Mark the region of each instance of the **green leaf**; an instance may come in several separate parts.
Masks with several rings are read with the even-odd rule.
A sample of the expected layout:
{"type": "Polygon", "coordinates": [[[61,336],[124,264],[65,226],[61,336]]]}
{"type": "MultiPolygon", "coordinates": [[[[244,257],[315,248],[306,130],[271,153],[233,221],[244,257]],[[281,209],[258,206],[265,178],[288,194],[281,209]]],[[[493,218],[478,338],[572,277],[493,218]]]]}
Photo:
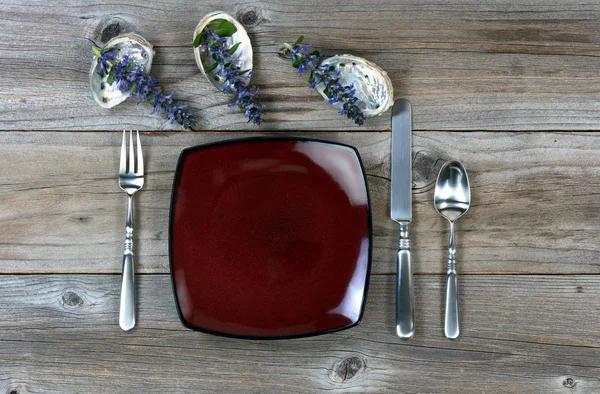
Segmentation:
{"type": "Polygon", "coordinates": [[[294,44],[294,46],[298,45],[303,42],[304,38],[304,37],[302,34],[296,41],[294,44]]]}
{"type": "Polygon", "coordinates": [[[240,77],[242,75],[244,75],[251,71],[252,70],[249,69],[239,72],[240,77]]]}
{"type": "Polygon", "coordinates": [[[330,93],[329,89],[325,89],[323,92],[328,98],[332,98],[333,96],[331,92],[330,93]]]}
{"type": "Polygon", "coordinates": [[[219,63],[214,63],[209,66],[205,68],[205,72],[208,73],[212,72],[213,70],[217,68],[218,64],[219,63]]]}
{"type": "Polygon", "coordinates": [[[223,19],[216,19],[207,24],[205,28],[208,29],[215,31],[218,29],[225,20],[223,19]]]}
{"type": "Polygon", "coordinates": [[[316,50],[312,52],[311,51],[310,56],[314,56],[313,55],[317,57],[321,56],[320,55],[320,52],[317,50],[316,50]]]}
{"type": "Polygon", "coordinates": [[[202,38],[202,34],[198,34],[195,38],[193,42],[193,47],[196,48],[200,46],[201,44],[202,38]]]}
{"type": "MultiPolygon", "coordinates": [[[[113,50],[115,48],[113,47],[106,47],[108,48],[104,48],[101,52],[102,56],[103,55],[108,52],[113,50]]],[[[119,51],[119,49],[116,50],[119,51]]]]}
{"type": "Polygon", "coordinates": [[[308,82],[311,86],[312,84],[315,80],[313,75],[311,73],[310,79],[309,77],[308,82]]]}
{"type": "Polygon", "coordinates": [[[233,46],[229,49],[229,54],[232,55],[233,55],[241,44],[241,42],[239,42],[233,46]]]}
{"type": "Polygon", "coordinates": [[[304,60],[304,58],[303,57],[299,57],[299,58],[292,62],[293,67],[295,68],[299,68],[299,67],[302,63],[304,60]]]}
{"type": "Polygon", "coordinates": [[[111,69],[108,75],[107,82],[108,85],[112,85],[116,76],[116,72],[114,68],[112,69],[111,69]]]}
{"type": "Polygon", "coordinates": [[[237,32],[237,28],[233,24],[229,22],[225,22],[215,33],[221,37],[230,37],[237,32]]]}
{"type": "Polygon", "coordinates": [[[95,46],[92,46],[92,50],[95,56],[100,57],[103,55],[101,54],[100,49],[95,46]]]}
{"type": "Polygon", "coordinates": [[[223,37],[230,37],[237,32],[236,26],[232,23],[226,20],[222,19],[217,19],[208,24],[206,28],[213,30],[218,36],[223,37]]]}

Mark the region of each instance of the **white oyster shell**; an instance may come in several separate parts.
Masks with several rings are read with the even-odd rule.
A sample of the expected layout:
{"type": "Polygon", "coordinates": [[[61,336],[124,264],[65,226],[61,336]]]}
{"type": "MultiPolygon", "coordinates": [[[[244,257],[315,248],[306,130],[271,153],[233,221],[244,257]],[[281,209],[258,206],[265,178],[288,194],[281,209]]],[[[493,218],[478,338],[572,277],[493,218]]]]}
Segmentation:
{"type": "MultiPolygon", "coordinates": [[[[151,68],[154,52],[150,43],[145,39],[139,35],[132,33],[128,33],[113,38],[104,45],[103,49],[112,47],[118,50],[115,59],[120,62],[125,55],[137,63],[143,65],[144,73],[149,73],[151,68]]],[[[90,84],[93,98],[101,107],[108,108],[114,107],[128,98],[130,92],[121,92],[114,81],[110,86],[107,82],[108,76],[101,77],[98,73],[100,66],[98,57],[94,56],[92,63],[90,74],[90,84]]]]}
{"type": "MultiPolygon", "coordinates": [[[[238,58],[235,64],[243,71],[250,70],[250,76],[253,69],[253,52],[250,39],[242,24],[237,21],[233,16],[221,11],[215,11],[202,18],[194,31],[193,39],[204,30],[207,25],[213,21],[222,19],[232,23],[236,26],[237,30],[231,37],[227,37],[226,47],[230,48],[241,42],[233,56],[238,58]]],[[[228,88],[224,78],[205,71],[205,68],[213,64],[213,60],[208,55],[208,50],[201,45],[194,49],[194,53],[197,65],[208,81],[221,91],[228,88]]],[[[250,82],[250,77],[241,81],[246,87],[250,82]]]]}
{"type": "MultiPolygon", "coordinates": [[[[340,83],[345,86],[354,85],[356,92],[357,104],[362,110],[364,116],[368,117],[380,115],[392,106],[394,95],[392,82],[386,72],[374,63],[362,58],[350,55],[337,55],[325,59],[321,64],[334,66],[340,73],[340,83]]],[[[324,85],[320,84],[315,87],[323,97],[327,100],[329,99],[323,91],[324,85]]],[[[336,102],[331,105],[340,110],[342,109],[342,103],[336,102]]]]}

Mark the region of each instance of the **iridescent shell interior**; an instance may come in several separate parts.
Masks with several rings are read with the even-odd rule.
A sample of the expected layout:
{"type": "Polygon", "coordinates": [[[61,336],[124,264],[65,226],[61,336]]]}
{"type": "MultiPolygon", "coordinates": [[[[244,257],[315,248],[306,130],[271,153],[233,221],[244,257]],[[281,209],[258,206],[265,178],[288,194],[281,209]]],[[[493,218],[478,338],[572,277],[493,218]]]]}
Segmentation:
{"type": "MultiPolygon", "coordinates": [[[[143,65],[144,72],[149,73],[151,68],[154,52],[150,43],[146,39],[136,34],[130,33],[115,37],[107,42],[103,48],[114,48],[118,50],[114,60],[121,61],[126,55],[131,60],[139,64],[143,65]]],[[[123,92],[118,87],[116,81],[109,85],[107,81],[108,76],[101,77],[98,73],[100,69],[99,57],[94,56],[92,63],[90,74],[90,84],[93,98],[101,107],[110,108],[119,104],[129,97],[129,91],[123,92]]]]}
{"type": "MultiPolygon", "coordinates": [[[[362,110],[365,117],[380,115],[392,106],[394,94],[392,82],[386,72],[375,64],[362,58],[350,55],[337,55],[325,59],[321,64],[334,66],[340,73],[340,83],[345,86],[353,85],[356,91],[355,96],[358,99],[357,104],[362,110]]],[[[320,83],[316,88],[327,101],[328,98],[323,91],[324,86],[320,83]]],[[[342,103],[336,102],[331,105],[338,109],[342,109],[342,103]]]]}

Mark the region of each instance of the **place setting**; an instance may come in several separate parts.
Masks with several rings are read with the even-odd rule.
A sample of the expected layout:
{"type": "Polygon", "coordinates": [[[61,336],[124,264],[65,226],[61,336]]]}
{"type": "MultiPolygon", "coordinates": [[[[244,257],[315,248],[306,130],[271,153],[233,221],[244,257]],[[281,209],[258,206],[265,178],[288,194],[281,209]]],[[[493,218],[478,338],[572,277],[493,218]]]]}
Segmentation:
{"type": "Polygon", "coordinates": [[[599,310],[600,215],[594,210],[600,169],[597,91],[592,83],[598,74],[596,21],[600,18],[600,3],[537,2],[441,2],[397,1],[362,4],[351,2],[160,2],[2,1],[1,71],[0,282],[4,291],[0,296],[0,393],[290,392],[541,393],[566,392],[600,393],[599,310]]]}
{"type": "MultiPolygon", "coordinates": [[[[169,261],[176,307],[183,326],[194,330],[236,338],[273,339],[304,337],[334,332],[356,326],[362,318],[366,303],[372,259],[373,233],[367,178],[359,152],[355,147],[335,142],[299,137],[252,137],[226,140],[187,148],[181,152],[175,172],[170,207],[169,236],[169,261]]],[[[410,102],[400,99],[395,102],[392,111],[390,217],[399,224],[396,299],[396,336],[405,339],[413,338],[415,309],[409,227],[412,220],[412,118],[410,102]]],[[[441,166],[435,187],[433,207],[450,223],[444,334],[452,340],[459,336],[458,292],[454,222],[469,210],[470,186],[466,171],[460,162],[450,161],[441,166]]],[[[133,237],[134,233],[133,197],[144,185],[144,167],[142,142],[138,132],[123,131],[118,185],[127,195],[126,237],[123,260],[119,318],[119,325],[126,332],[136,326],[133,237]]]]}
{"type": "MultiPolygon", "coordinates": [[[[361,321],[366,305],[372,261],[373,233],[367,176],[357,147],[319,139],[284,136],[262,136],[233,139],[190,147],[181,151],[174,177],[170,206],[169,235],[169,262],[176,308],[183,325],[192,330],[235,338],[278,339],[320,335],[354,327],[361,321]]],[[[393,84],[385,71],[368,60],[351,55],[325,56],[301,38],[284,46],[296,72],[309,74],[308,84],[339,112],[360,126],[369,117],[381,115],[391,108],[391,149],[390,218],[398,223],[398,236],[395,334],[406,340],[415,335],[413,272],[411,254],[410,224],[412,220],[412,105],[405,99],[394,100],[393,84]]],[[[171,122],[180,124],[183,129],[194,130],[200,121],[186,105],[174,99],[175,92],[167,95],[150,74],[154,52],[152,45],[139,34],[129,33],[110,39],[103,48],[95,47],[90,76],[91,97],[103,108],[111,108],[131,97],[152,104],[152,114],[161,113],[171,122]]],[[[217,90],[234,98],[229,106],[240,108],[249,122],[259,127],[266,115],[266,106],[260,103],[259,88],[251,84],[254,58],[251,41],[243,26],[233,16],[217,11],[202,17],[193,33],[193,52],[199,70],[217,90]]],[[[436,181],[433,206],[450,224],[448,253],[444,332],[450,340],[459,337],[458,284],[456,266],[455,223],[470,207],[470,186],[465,168],[455,160],[442,165],[436,181]]],[[[136,327],[133,196],[143,188],[145,178],[142,142],[138,131],[123,131],[118,185],[128,195],[119,318],[120,329],[128,331],[136,327]]]]}

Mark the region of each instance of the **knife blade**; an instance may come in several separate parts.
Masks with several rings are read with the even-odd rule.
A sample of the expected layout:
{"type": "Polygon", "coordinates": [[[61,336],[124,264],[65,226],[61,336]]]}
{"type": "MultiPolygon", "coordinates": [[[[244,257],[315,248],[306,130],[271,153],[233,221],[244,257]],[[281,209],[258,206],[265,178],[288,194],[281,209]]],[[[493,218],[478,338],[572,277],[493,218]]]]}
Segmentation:
{"type": "Polygon", "coordinates": [[[409,232],[409,225],[412,220],[412,119],[411,104],[406,100],[400,99],[395,101],[392,111],[391,179],[391,192],[390,215],[393,220],[399,223],[400,228],[397,261],[396,312],[396,334],[401,338],[411,338],[414,334],[414,302],[409,232]]]}

